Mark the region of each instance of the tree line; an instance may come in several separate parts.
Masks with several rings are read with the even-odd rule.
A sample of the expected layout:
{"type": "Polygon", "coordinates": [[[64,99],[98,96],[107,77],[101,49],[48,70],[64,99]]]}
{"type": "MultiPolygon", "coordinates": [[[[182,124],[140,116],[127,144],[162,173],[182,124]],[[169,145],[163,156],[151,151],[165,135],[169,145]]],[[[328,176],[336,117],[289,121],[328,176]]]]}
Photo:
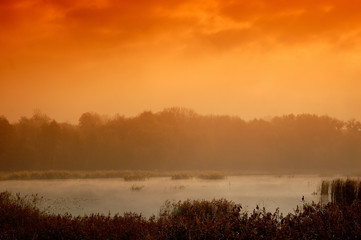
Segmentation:
{"type": "Polygon", "coordinates": [[[361,123],[355,120],[343,121],[331,117],[308,114],[293,115],[293,114],[275,117],[269,120],[257,119],[246,121],[239,117],[220,115],[201,115],[191,110],[182,108],[171,108],[155,113],[146,111],[135,117],[116,116],[112,117],[105,117],[95,113],[88,112],[81,115],[78,124],[60,123],[39,112],[29,118],[24,117],[12,124],[4,117],[0,117],[0,171],[35,170],[126,170],[130,169],[155,170],[233,170],[242,172],[317,173],[361,173],[361,123]]]}

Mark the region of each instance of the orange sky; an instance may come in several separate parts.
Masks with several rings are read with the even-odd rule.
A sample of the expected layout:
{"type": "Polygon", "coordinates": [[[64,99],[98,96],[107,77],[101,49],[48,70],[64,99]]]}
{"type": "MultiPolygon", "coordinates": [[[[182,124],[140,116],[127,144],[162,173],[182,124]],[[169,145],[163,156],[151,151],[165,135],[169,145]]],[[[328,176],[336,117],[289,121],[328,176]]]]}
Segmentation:
{"type": "Polygon", "coordinates": [[[30,116],[36,108],[60,121],[76,122],[82,112],[91,111],[111,115],[118,113],[130,116],[146,110],[159,111],[166,107],[177,106],[189,107],[202,114],[212,113],[238,115],[245,119],[295,113],[308,113],[325,114],[342,119],[361,118],[361,2],[357,0],[303,0],[297,1],[277,0],[53,0],[0,0],[0,113],[12,121],[18,120],[21,115],[30,116]]]}

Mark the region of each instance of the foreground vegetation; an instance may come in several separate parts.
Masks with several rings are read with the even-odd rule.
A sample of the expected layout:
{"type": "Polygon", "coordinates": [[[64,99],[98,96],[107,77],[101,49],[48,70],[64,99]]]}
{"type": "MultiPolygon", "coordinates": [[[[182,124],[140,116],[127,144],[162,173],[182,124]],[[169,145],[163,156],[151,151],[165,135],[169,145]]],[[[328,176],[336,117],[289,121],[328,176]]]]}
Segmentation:
{"type": "Polygon", "coordinates": [[[207,115],[200,115],[190,110],[179,108],[170,108],[157,113],[144,112],[135,117],[104,117],[94,113],[85,113],[79,117],[79,124],[60,123],[37,111],[31,118],[24,117],[12,124],[4,117],[0,117],[0,171],[43,170],[53,169],[58,170],[88,171],[105,170],[170,170],[174,171],[195,170],[218,170],[223,171],[233,169],[237,171],[286,174],[307,173],[326,173],[358,174],[361,167],[361,123],[354,120],[342,121],[326,116],[320,116],[308,114],[279,116],[268,120],[257,119],[246,121],[238,117],[207,115]]]}
{"type": "Polygon", "coordinates": [[[125,239],[361,239],[361,201],[355,201],[350,205],[329,204],[324,206],[318,204],[304,205],[302,209],[296,209],[294,213],[283,216],[277,211],[273,213],[268,212],[264,209],[256,209],[252,212],[245,212],[240,205],[223,199],[210,201],[187,201],[175,203],[166,203],[162,209],[159,216],[147,219],[138,214],[128,213],[123,215],[107,216],[96,214],[88,216],[76,217],[69,215],[50,215],[40,211],[36,206],[36,199],[13,196],[7,192],[2,192],[0,196],[0,239],[125,239]]]}

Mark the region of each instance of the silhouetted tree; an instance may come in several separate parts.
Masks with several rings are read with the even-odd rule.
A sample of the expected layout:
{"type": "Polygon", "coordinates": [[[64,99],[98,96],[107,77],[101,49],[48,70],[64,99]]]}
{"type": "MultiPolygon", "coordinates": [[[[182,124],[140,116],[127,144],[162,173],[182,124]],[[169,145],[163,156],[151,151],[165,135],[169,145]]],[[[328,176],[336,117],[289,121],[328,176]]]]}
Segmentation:
{"type": "Polygon", "coordinates": [[[59,123],[38,111],[30,118],[23,117],[17,122],[12,124],[4,117],[0,117],[0,170],[67,169],[95,170],[100,169],[217,169],[259,172],[350,172],[361,168],[361,123],[355,120],[345,122],[326,116],[319,116],[310,114],[288,115],[273,118],[269,121],[258,119],[245,121],[238,117],[212,115],[204,116],[184,108],[169,108],[157,113],[146,111],[135,117],[128,118],[121,116],[108,118],[89,112],[82,114],[77,125],[59,123]]]}

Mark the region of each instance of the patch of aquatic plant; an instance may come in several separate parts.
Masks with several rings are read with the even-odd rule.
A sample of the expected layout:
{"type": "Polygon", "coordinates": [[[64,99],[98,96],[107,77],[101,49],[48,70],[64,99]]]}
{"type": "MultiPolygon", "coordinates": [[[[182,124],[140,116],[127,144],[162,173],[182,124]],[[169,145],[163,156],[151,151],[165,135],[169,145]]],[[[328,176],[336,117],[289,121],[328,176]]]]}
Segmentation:
{"type": "Polygon", "coordinates": [[[162,171],[152,170],[148,171],[140,170],[105,170],[91,171],[59,170],[41,170],[37,171],[27,171],[5,172],[0,172],[0,180],[20,180],[51,179],[78,179],[113,178],[124,178],[124,180],[129,181],[144,180],[148,178],[155,177],[170,177],[174,180],[181,179],[189,179],[194,176],[198,176],[204,179],[221,179],[225,177],[225,173],[219,172],[210,172],[188,171],[180,172],[162,171]]]}
{"type": "Polygon", "coordinates": [[[360,187],[361,182],[360,180],[352,179],[337,179],[332,181],[331,186],[331,200],[333,203],[340,204],[344,204],[351,205],[353,201],[357,199],[361,201],[361,192],[360,194],[361,185],[360,187]]]}
{"type": "Polygon", "coordinates": [[[180,185],[178,186],[174,186],[173,189],[176,190],[184,190],[185,188],[185,186],[184,185],[180,185]]]}
{"type": "Polygon", "coordinates": [[[125,181],[141,181],[146,180],[147,176],[146,175],[138,174],[129,174],[131,175],[126,175],[123,177],[125,181]]]}
{"type": "Polygon", "coordinates": [[[321,195],[328,195],[329,193],[330,185],[330,181],[326,180],[323,180],[321,184],[321,190],[320,188],[321,195]]]}
{"type": "Polygon", "coordinates": [[[143,185],[132,185],[131,188],[132,191],[138,191],[142,190],[145,186],[143,185]]]}
{"type": "Polygon", "coordinates": [[[134,171],[124,170],[118,171],[114,170],[94,171],[77,171],[47,170],[42,171],[28,171],[6,172],[0,172],[0,180],[23,180],[46,179],[80,179],[103,178],[123,178],[127,180],[142,180],[151,177],[165,176],[165,173],[154,171],[134,171]]]}
{"type": "Polygon", "coordinates": [[[218,180],[225,179],[226,177],[223,173],[219,172],[203,172],[198,175],[198,178],[202,179],[211,180],[218,180]]]}
{"type": "Polygon", "coordinates": [[[316,204],[306,204],[301,208],[297,208],[294,212],[284,216],[277,210],[273,213],[257,208],[250,212],[244,211],[241,205],[224,199],[208,201],[202,200],[177,202],[175,203],[167,202],[160,212],[159,216],[153,216],[146,220],[141,214],[127,213],[121,215],[107,216],[96,214],[75,217],[69,214],[61,215],[46,214],[38,210],[35,205],[19,196],[14,196],[7,192],[2,192],[0,196],[0,239],[131,239],[193,239],[197,240],[206,239],[311,239],[361,239],[361,201],[355,201],[350,205],[341,206],[337,204],[330,203],[326,205],[316,204]]]}
{"type": "Polygon", "coordinates": [[[65,171],[49,170],[47,171],[22,171],[6,173],[1,173],[0,175],[0,179],[3,180],[22,180],[41,179],[60,179],[79,178],[83,178],[83,174],[82,172],[74,171],[75,172],[65,171]]]}
{"type": "Polygon", "coordinates": [[[339,178],[341,179],[335,179],[331,181],[326,180],[322,181],[321,188],[321,195],[329,195],[330,193],[332,203],[344,205],[350,205],[356,200],[361,200],[361,181],[358,179],[343,179],[339,178]]]}
{"type": "Polygon", "coordinates": [[[172,174],[171,179],[173,180],[177,180],[188,179],[192,178],[192,175],[188,173],[184,172],[180,172],[172,174]]]}

